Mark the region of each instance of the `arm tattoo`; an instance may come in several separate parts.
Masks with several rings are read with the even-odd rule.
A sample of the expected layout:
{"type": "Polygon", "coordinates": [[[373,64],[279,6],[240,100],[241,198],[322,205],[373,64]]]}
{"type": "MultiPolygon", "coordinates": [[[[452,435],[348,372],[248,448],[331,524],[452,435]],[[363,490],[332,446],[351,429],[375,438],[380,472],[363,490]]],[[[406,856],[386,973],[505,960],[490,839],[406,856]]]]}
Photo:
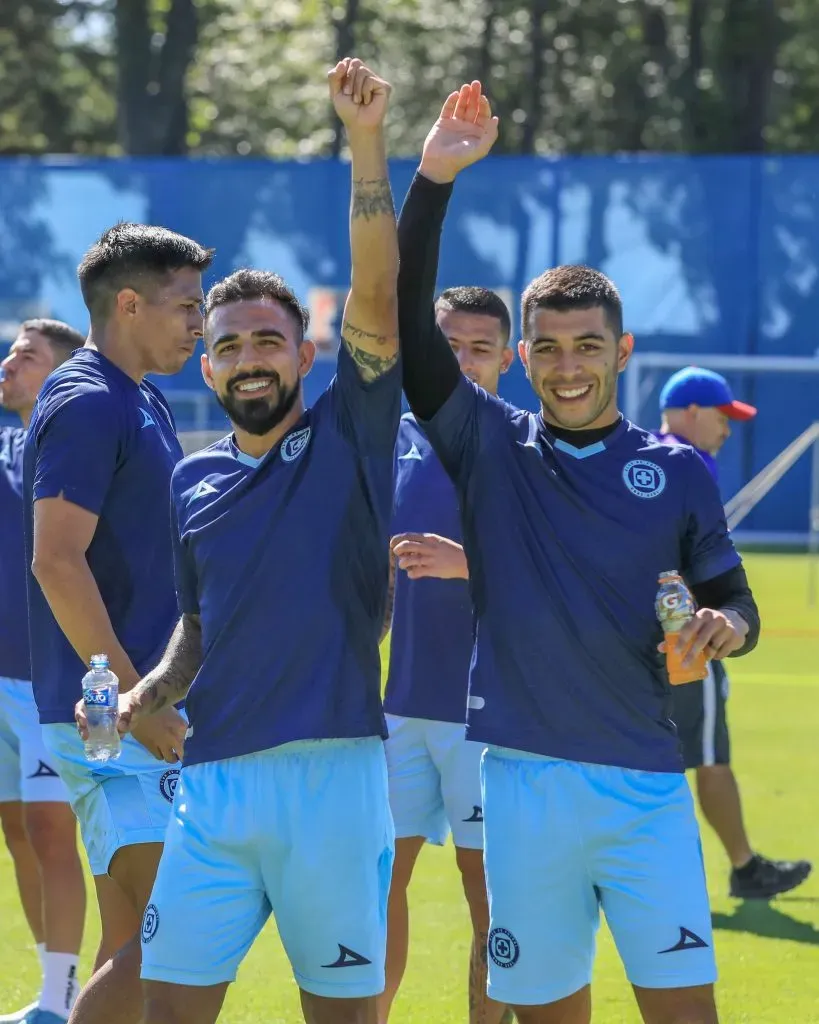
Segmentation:
{"type": "Polygon", "coordinates": [[[353,180],[352,219],[363,218],[368,221],[375,217],[385,215],[395,219],[395,214],[390,184],[388,178],[374,179],[366,179],[361,178],[353,180]]]}
{"type": "Polygon", "coordinates": [[[201,625],[198,615],[184,614],[180,620],[171,638],[161,661],[134,689],[134,695],[138,698],[141,711],[145,713],[153,713],[184,699],[201,665],[202,659],[201,625]]]}
{"type": "Polygon", "coordinates": [[[342,328],[342,339],[365,382],[372,382],[390,370],[398,362],[398,355],[397,351],[386,357],[380,356],[359,346],[356,342],[365,342],[371,344],[384,345],[391,340],[390,336],[371,333],[354,326],[346,319],[342,328]]]}

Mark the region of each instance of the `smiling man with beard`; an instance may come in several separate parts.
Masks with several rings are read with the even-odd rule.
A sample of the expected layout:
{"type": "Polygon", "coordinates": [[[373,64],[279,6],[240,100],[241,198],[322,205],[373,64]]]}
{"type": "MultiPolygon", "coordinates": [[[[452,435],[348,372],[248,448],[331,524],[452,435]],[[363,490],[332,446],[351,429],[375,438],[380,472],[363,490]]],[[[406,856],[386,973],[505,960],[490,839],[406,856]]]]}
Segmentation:
{"type": "Polygon", "coordinates": [[[397,238],[382,129],[390,88],[357,60],[344,60],[329,74],[330,94],[350,140],[353,181],[350,221],[352,280],[345,308],[336,376],[312,407],[306,409],[301,385],[315,358],[305,309],[278,274],[242,270],[216,285],[206,298],[204,377],[231,418],[233,433],[180,463],[172,481],[176,578],[181,618],[162,663],[120,705],[123,732],[187,694],[190,728],[166,851],[142,926],[145,1024],[212,1024],[219,1014],[226,989],[268,916],[273,912],[310,1024],[368,1024],[375,1019],[375,997],[384,987],[386,907],[393,854],[393,828],[389,810],[378,645],[386,601],[393,456],[401,405],[396,306],[397,238]]]}

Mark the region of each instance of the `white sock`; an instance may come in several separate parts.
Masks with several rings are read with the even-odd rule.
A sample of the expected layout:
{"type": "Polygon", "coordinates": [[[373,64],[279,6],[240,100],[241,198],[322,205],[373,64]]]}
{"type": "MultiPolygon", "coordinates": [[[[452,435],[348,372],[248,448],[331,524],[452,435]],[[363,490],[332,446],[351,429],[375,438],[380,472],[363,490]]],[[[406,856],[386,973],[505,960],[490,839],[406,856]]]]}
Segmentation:
{"type": "Polygon", "coordinates": [[[77,970],[79,958],[74,954],[50,952],[46,951],[44,959],[44,980],[39,1002],[39,1009],[53,1013],[67,1020],[79,993],[80,987],[77,970]]]}
{"type": "Polygon", "coordinates": [[[45,974],[45,967],[46,943],[37,943],[36,948],[38,959],[40,963],[42,973],[45,974]]]}

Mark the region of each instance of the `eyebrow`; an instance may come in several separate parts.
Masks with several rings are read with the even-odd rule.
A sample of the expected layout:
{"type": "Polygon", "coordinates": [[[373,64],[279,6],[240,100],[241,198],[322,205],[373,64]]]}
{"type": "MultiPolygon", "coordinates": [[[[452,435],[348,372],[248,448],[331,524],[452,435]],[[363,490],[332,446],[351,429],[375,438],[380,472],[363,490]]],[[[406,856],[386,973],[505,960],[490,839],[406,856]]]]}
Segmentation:
{"type": "MultiPolygon", "coordinates": [[[[283,333],[277,329],[271,327],[259,329],[251,332],[251,337],[256,338],[271,337],[275,337],[284,341],[287,340],[283,333]]],[[[222,334],[214,340],[213,345],[215,346],[225,342],[234,341],[239,337],[239,333],[222,334]]]]}
{"type": "MultiPolygon", "coordinates": [[[[607,340],[605,336],[597,332],[589,331],[572,337],[574,342],[590,340],[603,341],[607,340]]],[[[550,336],[538,336],[533,340],[532,344],[536,344],[539,342],[554,342],[557,340],[550,336]]]]}

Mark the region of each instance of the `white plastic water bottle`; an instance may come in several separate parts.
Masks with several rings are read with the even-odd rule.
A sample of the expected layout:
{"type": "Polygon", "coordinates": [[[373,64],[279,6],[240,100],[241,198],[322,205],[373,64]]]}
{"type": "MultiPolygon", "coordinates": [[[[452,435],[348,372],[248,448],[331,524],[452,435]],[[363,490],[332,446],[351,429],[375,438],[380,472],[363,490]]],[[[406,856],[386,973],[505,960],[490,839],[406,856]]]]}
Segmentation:
{"type": "Polygon", "coordinates": [[[91,656],[90,670],[82,679],[83,698],[88,726],[88,738],[85,742],[85,755],[87,760],[93,762],[105,762],[119,758],[121,751],[121,740],[117,730],[118,710],[118,693],[119,681],[117,677],[109,668],[108,656],[104,654],[91,656]]]}

